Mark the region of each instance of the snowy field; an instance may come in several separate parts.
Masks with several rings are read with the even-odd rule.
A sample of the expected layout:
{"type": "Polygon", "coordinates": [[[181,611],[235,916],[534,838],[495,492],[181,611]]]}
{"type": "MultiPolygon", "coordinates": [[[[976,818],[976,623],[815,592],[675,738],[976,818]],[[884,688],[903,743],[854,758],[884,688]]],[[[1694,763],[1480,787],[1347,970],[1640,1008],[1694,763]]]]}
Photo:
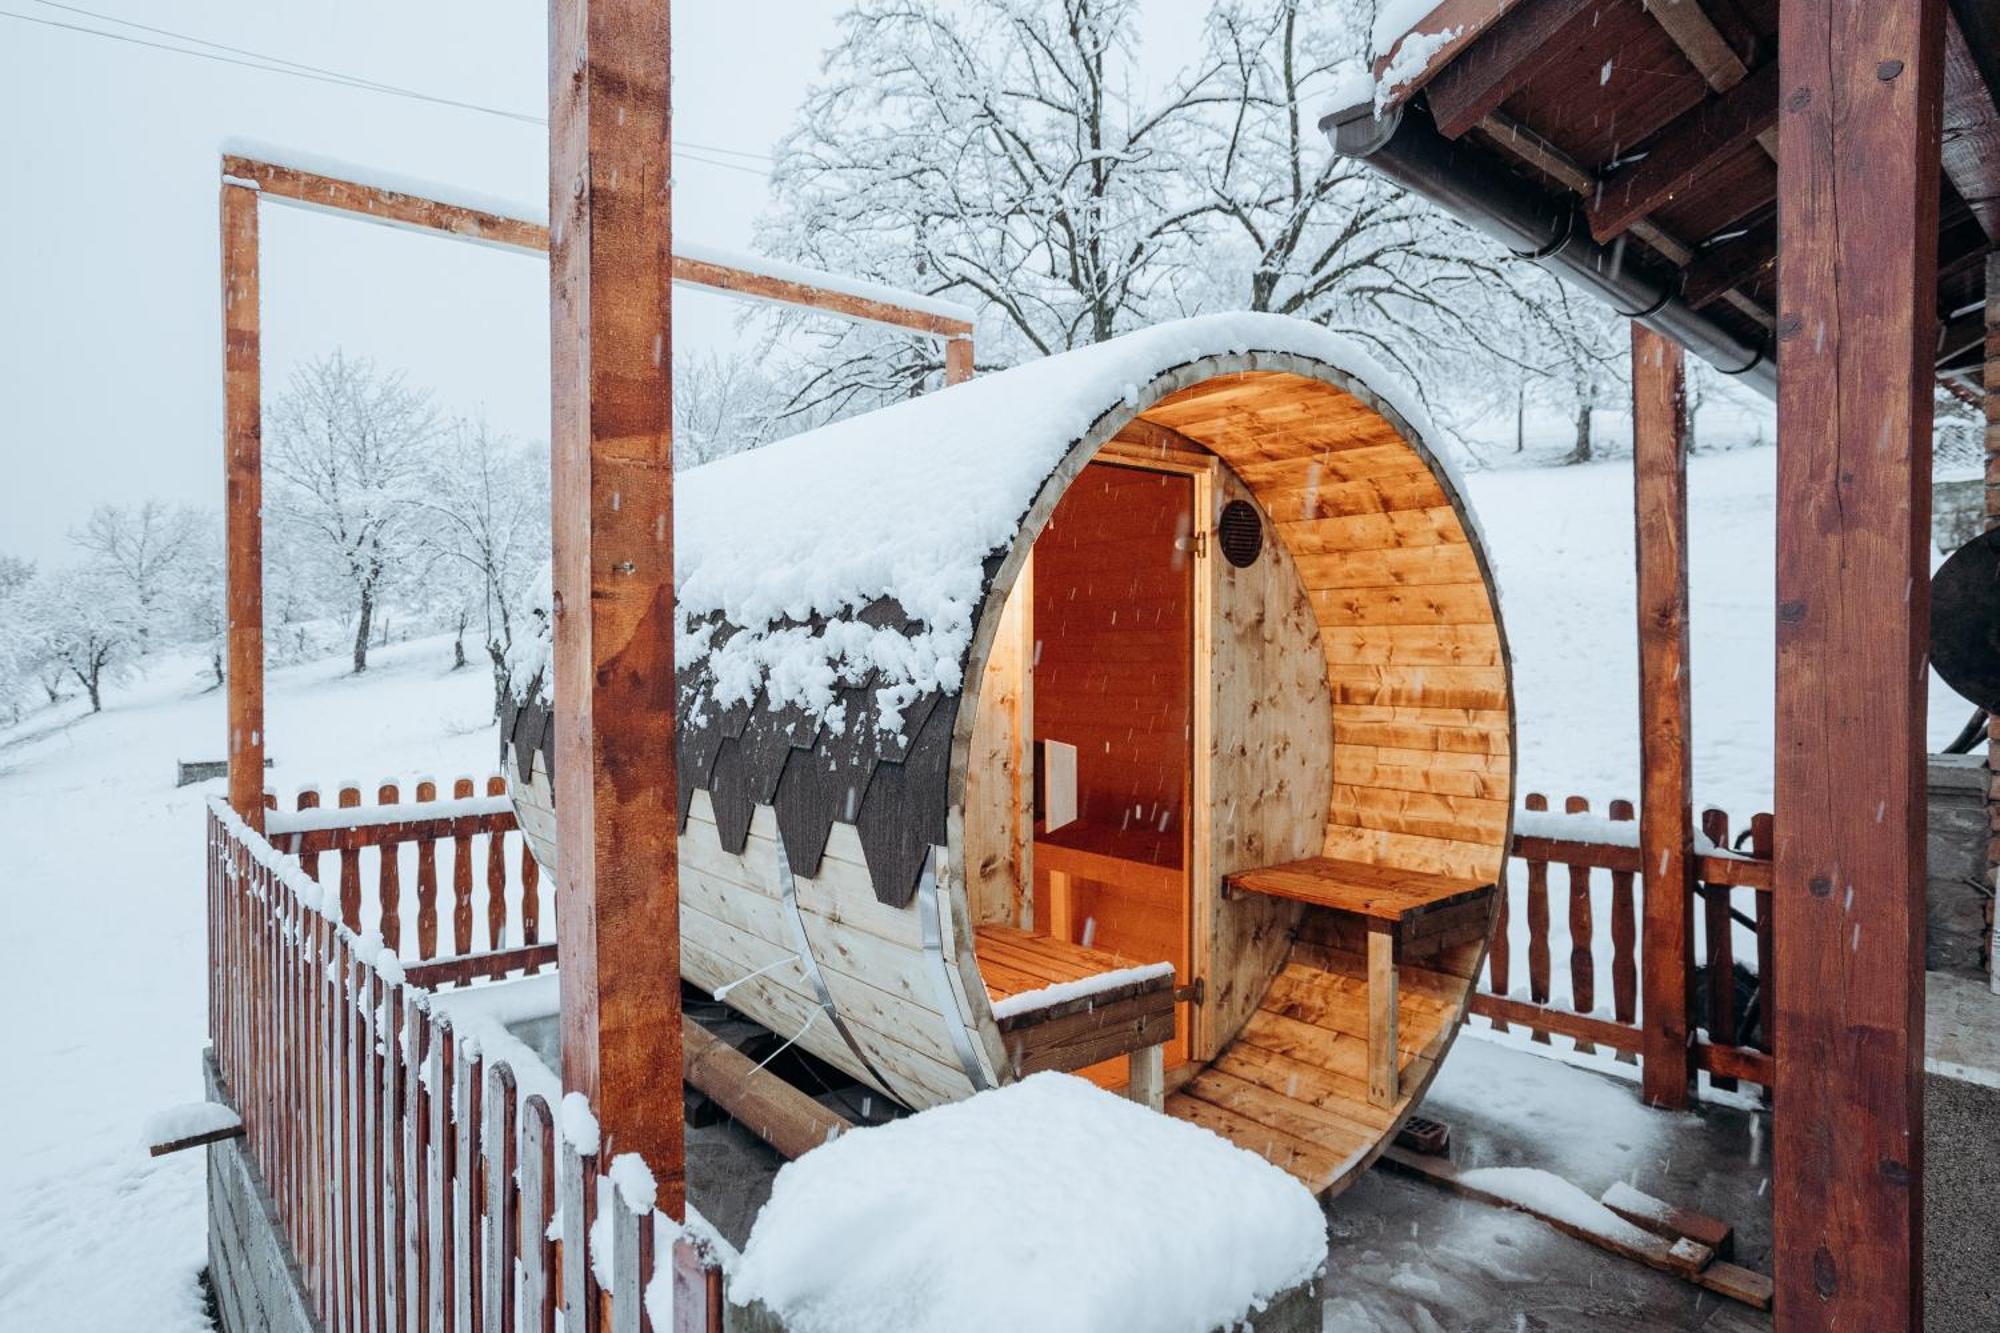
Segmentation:
{"type": "MultiPolygon", "coordinates": [[[[205,1251],[201,1154],[148,1160],[140,1134],[146,1117],[163,1106],[198,1098],[205,1009],[201,802],[218,784],[174,790],[174,760],[219,757],[223,732],[221,695],[201,692],[199,663],[167,658],[90,718],[68,703],[0,734],[0,847],[5,847],[10,927],[0,939],[0,1006],[17,1017],[7,1046],[8,1092],[0,1106],[0,1329],[177,1330],[205,1328],[196,1279],[205,1251]]],[[[1615,461],[1582,468],[1478,473],[1470,481],[1503,588],[1520,703],[1523,788],[1604,800],[1638,795],[1630,464],[1615,461]]],[[[1772,450],[1753,449],[1698,458],[1691,464],[1696,798],[1739,815],[1769,807],[1772,679],[1772,450]]],[[[450,645],[439,638],[382,650],[365,679],[347,677],[339,660],[273,672],[269,695],[273,786],[488,772],[495,754],[485,671],[446,672],[450,645]]],[[[1935,745],[1954,733],[1970,710],[1934,682],[1931,733],[1935,745]]]]}

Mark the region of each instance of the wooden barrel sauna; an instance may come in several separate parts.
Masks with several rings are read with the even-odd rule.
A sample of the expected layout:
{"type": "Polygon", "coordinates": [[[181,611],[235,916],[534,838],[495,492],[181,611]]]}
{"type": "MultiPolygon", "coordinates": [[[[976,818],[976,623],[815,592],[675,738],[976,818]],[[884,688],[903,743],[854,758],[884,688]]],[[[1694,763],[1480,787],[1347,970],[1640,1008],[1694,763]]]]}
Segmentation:
{"type": "MultiPolygon", "coordinates": [[[[686,978],[902,1104],[927,1108],[1046,1068],[1076,1070],[1219,1132],[1331,1192],[1365,1168],[1422,1095],[1456,1030],[1483,958],[1510,831],[1514,750],[1509,662],[1490,570],[1462,493],[1391,379],[1346,341],[1298,320],[1244,314],[1184,320],[989,376],[683,473],[676,508],[682,958],[686,978]]],[[[544,867],[555,869],[546,636],[518,662],[501,743],[523,827],[544,867]]]]}

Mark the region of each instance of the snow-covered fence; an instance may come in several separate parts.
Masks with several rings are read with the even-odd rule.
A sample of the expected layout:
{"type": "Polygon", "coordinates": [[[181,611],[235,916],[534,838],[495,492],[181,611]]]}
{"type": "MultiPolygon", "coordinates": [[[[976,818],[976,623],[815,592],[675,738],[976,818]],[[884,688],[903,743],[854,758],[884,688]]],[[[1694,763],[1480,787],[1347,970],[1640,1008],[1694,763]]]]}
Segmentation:
{"type": "Polygon", "coordinates": [[[328,1330],[453,1330],[457,1333],[553,1333],[555,1327],[663,1332],[720,1328],[721,1271],[705,1250],[653,1206],[650,1172],[633,1154],[617,1157],[600,1173],[597,1125],[580,1095],[565,1097],[538,1061],[513,1062],[490,1031],[457,1031],[372,929],[362,934],[343,922],[343,903],[218,801],[208,816],[210,1031],[217,1087],[244,1122],[243,1148],[253,1162],[309,1305],[328,1330]]]}
{"type": "Polygon", "coordinates": [[[531,973],[554,961],[536,861],[518,834],[505,779],[493,774],[480,782],[462,775],[451,784],[451,799],[439,800],[439,783],[424,777],[409,786],[414,800],[403,801],[404,785],[389,779],[377,785],[375,805],[363,805],[363,788],[351,782],[337,787],[334,807],[323,807],[321,789],[310,787],[298,791],[293,811],[278,810],[276,796],[267,793],[266,834],[276,847],[295,856],[306,875],[337,896],[341,923],[355,932],[374,930],[388,948],[418,967],[422,985],[467,981],[517,968],[531,973]],[[440,861],[450,886],[449,935],[440,941],[440,861]],[[483,912],[475,888],[484,883],[483,912]]]}
{"type": "MultiPolygon", "coordinates": [[[[1643,927],[1644,871],[1633,804],[1624,800],[1610,802],[1606,817],[1592,814],[1589,800],[1570,795],[1561,813],[1551,812],[1547,796],[1533,792],[1517,820],[1512,851],[1516,864],[1500,887],[1499,920],[1481,987],[1470,1007],[1501,1031],[1524,1026],[1536,1042],[1550,1043],[1552,1033],[1569,1037],[1579,1051],[1611,1050],[1622,1060],[1636,1060],[1642,1049],[1638,1007],[1646,948],[1643,927]],[[1553,968],[1550,867],[1566,869],[1568,966],[1566,979],[1553,968]],[[1521,952],[1527,957],[1525,997],[1514,967],[1521,952]],[[1599,999],[1598,982],[1610,977],[1609,1005],[1599,999]]],[[[1713,808],[1703,813],[1696,851],[1699,911],[1695,973],[1686,989],[1693,1012],[1675,1017],[1695,1036],[1695,1064],[1710,1073],[1712,1087],[1731,1088],[1742,1078],[1770,1087],[1774,1076],[1760,982],[1772,973],[1775,942],[1770,907],[1772,818],[1758,813],[1743,831],[1749,854],[1732,851],[1729,815],[1713,808]]]]}

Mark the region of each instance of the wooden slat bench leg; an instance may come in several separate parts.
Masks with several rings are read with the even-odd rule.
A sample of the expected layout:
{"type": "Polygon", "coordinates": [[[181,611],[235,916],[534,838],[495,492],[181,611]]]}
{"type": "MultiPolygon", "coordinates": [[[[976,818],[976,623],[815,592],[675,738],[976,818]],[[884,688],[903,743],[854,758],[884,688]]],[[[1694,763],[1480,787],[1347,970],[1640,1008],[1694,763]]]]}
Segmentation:
{"type": "Polygon", "coordinates": [[[1387,929],[1371,929],[1368,935],[1368,995],[1369,1017],[1368,1060],[1369,1099],[1376,1107],[1393,1107],[1399,1093],[1398,1028],[1398,1006],[1395,932],[1387,929]]]}
{"type": "Polygon", "coordinates": [[[1155,1044],[1129,1052],[1127,1097],[1156,1111],[1163,1111],[1165,1101],[1165,1089],[1164,1044],[1155,1044]]]}

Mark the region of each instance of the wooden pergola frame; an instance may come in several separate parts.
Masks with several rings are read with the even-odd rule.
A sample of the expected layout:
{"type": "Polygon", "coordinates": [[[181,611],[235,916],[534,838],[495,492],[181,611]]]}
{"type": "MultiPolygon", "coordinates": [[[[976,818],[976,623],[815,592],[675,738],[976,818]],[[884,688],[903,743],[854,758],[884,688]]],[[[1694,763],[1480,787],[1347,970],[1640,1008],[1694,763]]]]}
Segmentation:
{"type": "Polygon", "coordinates": [[[553,552],[557,673],[558,825],[566,854],[558,871],[563,1087],[584,1093],[605,1129],[605,1156],[636,1151],[657,1175],[661,1210],[681,1219],[685,1202],[674,742],[671,287],[695,287],[901,329],[943,341],[947,384],[973,374],[972,321],[864,284],[817,285],[799,273],[769,274],[708,255],[671,253],[668,7],[657,0],[551,0],[551,228],[542,222],[235,151],[222,154],[220,195],[223,295],[229,803],[252,828],[263,829],[265,753],[259,201],[269,201],[551,257],[553,552]]]}
{"type": "MultiPolygon", "coordinates": [[[[254,827],[261,824],[264,756],[262,570],[261,359],[259,206],[266,201],[539,255],[548,253],[549,229],[544,222],[411,194],[235,152],[221,155],[221,193],[224,336],[225,504],[228,538],[228,644],[229,803],[254,827]]],[[[722,262],[706,256],[674,255],[670,275],[675,284],[892,327],[939,339],[945,346],[947,384],[969,379],[974,365],[971,322],[843,288],[823,287],[722,262]]]]}

